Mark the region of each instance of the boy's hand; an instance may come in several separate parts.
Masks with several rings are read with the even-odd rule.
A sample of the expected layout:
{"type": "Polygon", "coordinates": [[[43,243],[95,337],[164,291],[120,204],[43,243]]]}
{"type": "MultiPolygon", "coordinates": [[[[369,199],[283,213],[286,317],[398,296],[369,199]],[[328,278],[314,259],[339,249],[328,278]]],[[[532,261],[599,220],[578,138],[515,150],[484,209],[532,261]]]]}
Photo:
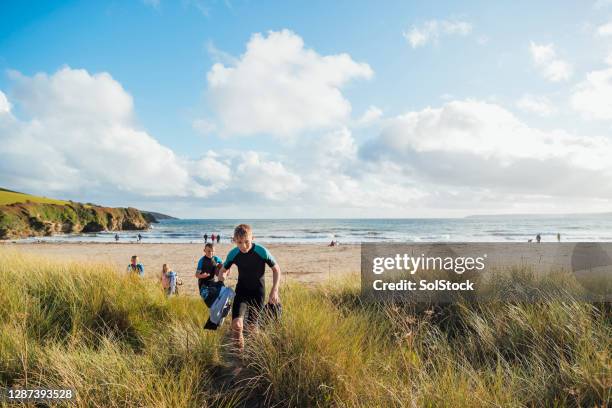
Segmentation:
{"type": "Polygon", "coordinates": [[[272,304],[276,304],[280,303],[279,292],[278,294],[278,289],[274,288],[270,291],[268,303],[272,304]]]}

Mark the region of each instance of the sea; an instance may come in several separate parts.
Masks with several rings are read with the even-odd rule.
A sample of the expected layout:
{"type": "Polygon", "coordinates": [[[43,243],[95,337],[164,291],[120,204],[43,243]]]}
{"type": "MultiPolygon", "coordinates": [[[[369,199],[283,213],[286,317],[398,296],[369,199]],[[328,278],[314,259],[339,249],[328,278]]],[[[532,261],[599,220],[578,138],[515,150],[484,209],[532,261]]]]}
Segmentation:
{"type": "MultiPolygon", "coordinates": [[[[294,243],[298,244],[338,242],[342,244],[355,244],[365,242],[526,242],[540,234],[542,242],[556,242],[559,233],[563,242],[612,242],[612,213],[581,215],[554,215],[474,216],[463,218],[393,219],[183,219],[163,220],[145,231],[140,231],[144,243],[202,243],[204,234],[221,234],[221,242],[229,243],[235,225],[245,222],[251,224],[254,230],[255,240],[262,243],[294,243]]],[[[27,238],[22,241],[81,242],[115,242],[115,232],[98,232],[100,233],[66,234],[44,237],[27,238]]],[[[118,233],[120,243],[136,242],[138,231],[123,231],[118,233]]]]}

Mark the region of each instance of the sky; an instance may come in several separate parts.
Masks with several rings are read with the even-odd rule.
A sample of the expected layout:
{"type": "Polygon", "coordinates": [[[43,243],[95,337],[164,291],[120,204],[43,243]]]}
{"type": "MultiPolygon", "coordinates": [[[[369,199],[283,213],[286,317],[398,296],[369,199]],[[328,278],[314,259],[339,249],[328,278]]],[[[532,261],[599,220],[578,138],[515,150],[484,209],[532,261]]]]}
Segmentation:
{"type": "Polygon", "coordinates": [[[0,4],[0,187],[47,196],[113,206],[129,206],[190,218],[459,217],[475,214],[564,213],[612,211],[612,0],[521,1],[507,2],[473,1],[300,2],[187,0],[65,1],[3,0],[0,4]]]}

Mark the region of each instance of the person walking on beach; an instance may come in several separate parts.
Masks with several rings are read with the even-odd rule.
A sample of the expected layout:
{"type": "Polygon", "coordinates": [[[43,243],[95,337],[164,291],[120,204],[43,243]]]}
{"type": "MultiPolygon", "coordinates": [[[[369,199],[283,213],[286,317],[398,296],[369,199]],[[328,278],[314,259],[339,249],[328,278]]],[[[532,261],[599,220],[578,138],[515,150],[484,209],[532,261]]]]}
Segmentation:
{"type": "Polygon", "coordinates": [[[260,315],[264,307],[265,293],[265,282],[264,278],[266,265],[272,268],[273,276],[272,287],[269,294],[268,303],[274,305],[280,305],[279,290],[280,277],[281,273],[280,267],[270,252],[263,246],[253,242],[253,232],[251,226],[247,224],[240,224],[235,228],[233,240],[236,245],[228,254],[227,258],[219,273],[219,280],[224,282],[232,265],[236,265],[238,269],[238,280],[235,291],[235,296],[232,308],[232,319],[231,328],[235,344],[239,352],[243,352],[244,346],[243,330],[249,331],[255,329],[260,315]],[[247,320],[244,326],[245,314],[247,320]]]}
{"type": "Polygon", "coordinates": [[[537,243],[540,243],[541,241],[541,236],[542,235],[538,234],[537,233],[536,238],[537,243]]]}
{"type": "Polygon", "coordinates": [[[137,238],[137,242],[141,242],[142,238],[142,235],[139,233],[138,232],[137,238]]]}
{"type": "Polygon", "coordinates": [[[119,235],[117,234],[116,233],[114,237],[116,243],[117,242],[119,241],[119,235]]]}
{"type": "Polygon", "coordinates": [[[216,239],[218,245],[220,242],[221,237],[220,234],[217,234],[216,239]]]}
{"type": "Polygon", "coordinates": [[[557,241],[560,242],[561,242],[561,234],[559,233],[557,233],[557,241]]]}
{"type": "Polygon", "coordinates": [[[215,233],[212,233],[211,236],[211,242],[212,242],[214,243],[216,239],[216,237],[215,233]]]}
{"type": "Polygon", "coordinates": [[[138,261],[140,260],[136,254],[131,257],[131,261],[127,268],[127,272],[130,274],[136,274],[141,277],[144,277],[144,265],[138,261]]]}
{"type": "Polygon", "coordinates": [[[206,232],[203,236],[203,238],[205,242],[205,244],[207,243],[208,239],[208,235],[206,232]]]}

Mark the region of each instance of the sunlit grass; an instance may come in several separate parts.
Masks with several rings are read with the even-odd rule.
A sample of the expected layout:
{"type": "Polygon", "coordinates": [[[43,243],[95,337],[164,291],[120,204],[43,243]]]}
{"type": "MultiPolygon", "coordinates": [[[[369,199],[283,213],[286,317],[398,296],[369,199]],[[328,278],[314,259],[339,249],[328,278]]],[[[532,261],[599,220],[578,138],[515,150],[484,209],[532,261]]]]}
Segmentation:
{"type": "Polygon", "coordinates": [[[183,296],[167,299],[155,283],[127,277],[108,265],[59,263],[0,248],[0,386],[71,388],[77,391],[77,407],[171,407],[238,406],[247,400],[270,406],[426,407],[497,406],[610,406],[612,382],[610,312],[607,305],[593,305],[572,300],[531,303],[489,302],[426,306],[366,304],[361,301],[357,278],[328,283],[314,289],[292,284],[282,289],[283,315],[281,322],[270,322],[247,338],[242,373],[233,383],[216,377],[232,363],[222,350],[228,323],[218,332],[206,332],[201,328],[208,314],[200,299],[183,296]]]}

